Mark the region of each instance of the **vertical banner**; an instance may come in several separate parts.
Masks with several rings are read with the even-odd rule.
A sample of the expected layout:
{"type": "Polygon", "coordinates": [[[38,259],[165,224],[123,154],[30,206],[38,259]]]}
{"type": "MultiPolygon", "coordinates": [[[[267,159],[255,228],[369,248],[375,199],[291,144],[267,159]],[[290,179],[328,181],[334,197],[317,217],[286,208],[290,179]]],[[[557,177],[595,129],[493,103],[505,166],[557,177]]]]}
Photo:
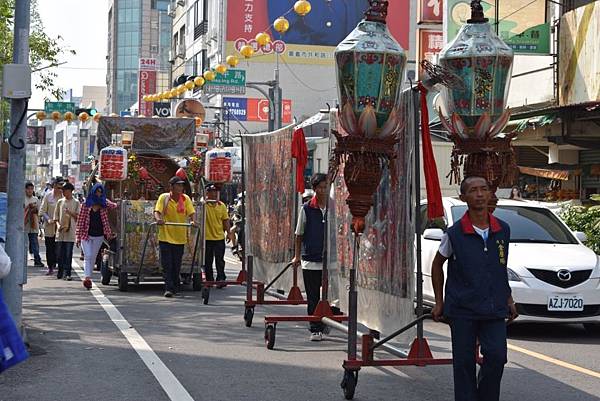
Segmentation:
{"type": "Polygon", "coordinates": [[[139,114],[149,117],[154,115],[153,103],[143,101],[143,97],[146,95],[152,94],[156,92],[157,72],[156,74],[157,64],[157,60],[153,58],[139,58],[139,67],[138,76],[139,80],[138,85],[138,106],[139,114]]]}
{"type": "MultiPolygon", "coordinates": [[[[421,61],[426,60],[436,65],[436,57],[438,53],[440,53],[444,46],[443,31],[440,29],[417,29],[417,66],[421,61]]],[[[418,70],[418,78],[422,79],[422,68],[419,66],[418,70]]]]}
{"type": "MultiPolygon", "coordinates": [[[[414,318],[414,279],[415,251],[414,244],[415,232],[413,179],[414,181],[414,121],[409,92],[402,95],[401,115],[406,118],[396,150],[396,159],[389,167],[395,169],[396,182],[392,179],[389,168],[384,170],[378,190],[374,196],[374,204],[367,217],[365,230],[360,240],[360,251],[357,269],[358,304],[358,321],[370,328],[388,334],[408,323],[414,318]]],[[[334,198],[329,213],[329,250],[331,270],[337,269],[339,299],[342,310],[347,311],[347,292],[348,272],[352,265],[354,237],[351,230],[352,217],[346,204],[348,194],[344,180],[344,166],[340,165],[334,185],[334,198]]],[[[404,339],[413,336],[412,332],[405,335],[404,339]]]]}

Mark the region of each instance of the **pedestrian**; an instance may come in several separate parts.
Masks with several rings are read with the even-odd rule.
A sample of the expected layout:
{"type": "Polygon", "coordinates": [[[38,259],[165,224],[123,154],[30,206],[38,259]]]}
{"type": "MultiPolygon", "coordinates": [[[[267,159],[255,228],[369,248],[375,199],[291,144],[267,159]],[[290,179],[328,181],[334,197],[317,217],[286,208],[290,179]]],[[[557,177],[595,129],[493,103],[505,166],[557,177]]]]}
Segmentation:
{"type": "MultiPolygon", "coordinates": [[[[213,184],[208,184],[205,189],[206,196],[205,203],[205,259],[204,268],[207,281],[214,281],[213,260],[217,271],[216,281],[226,281],[225,266],[225,262],[224,258],[226,246],[226,238],[225,234],[227,234],[227,241],[235,244],[235,233],[231,230],[231,226],[227,206],[219,200],[219,189],[213,184]]],[[[225,283],[219,283],[215,288],[223,288],[225,283]]]]}
{"type": "Polygon", "coordinates": [[[83,286],[89,290],[92,286],[92,273],[98,253],[105,239],[111,240],[116,236],[111,229],[108,218],[108,210],[116,208],[116,204],[107,199],[105,189],[102,184],[95,184],[90,190],[86,199],[81,207],[77,221],[76,238],[76,245],[81,248],[85,256],[84,261],[84,277],[83,286]]]}
{"type": "Polygon", "coordinates": [[[28,244],[29,252],[34,256],[34,267],[44,267],[39,252],[39,244],[38,240],[39,228],[39,215],[40,203],[39,199],[35,196],[33,183],[27,182],[25,185],[24,218],[24,230],[28,237],[28,244]]]}
{"type": "Polygon", "coordinates": [[[507,265],[510,235],[510,228],[506,223],[489,213],[488,205],[492,195],[487,180],[481,177],[468,177],[462,181],[460,188],[460,199],[467,203],[468,209],[464,216],[443,235],[439,249],[432,264],[432,280],[435,296],[435,306],[431,312],[435,321],[447,319],[451,327],[455,401],[499,401],[500,387],[504,366],[507,361],[506,319],[510,322],[518,316],[508,281],[507,265]],[[476,374],[476,343],[480,344],[483,361],[478,378],[476,374]],[[444,274],[442,266],[448,259],[448,276],[444,293],[444,274]]]}
{"type": "Polygon", "coordinates": [[[518,186],[514,186],[511,190],[510,199],[519,200],[523,200],[520,188],[518,186]]]}
{"type": "Polygon", "coordinates": [[[44,219],[44,239],[46,251],[46,263],[48,269],[46,275],[53,275],[57,262],[58,256],[55,239],[56,233],[56,222],[54,219],[54,213],[58,200],[62,198],[62,187],[64,182],[62,177],[56,177],[51,181],[52,191],[47,192],[42,201],[40,212],[41,215],[44,219]]]}
{"type": "MultiPolygon", "coordinates": [[[[295,255],[292,262],[296,267],[301,264],[307,300],[307,309],[308,315],[313,315],[320,300],[322,279],[324,236],[326,210],[328,197],[328,190],[327,175],[318,172],[311,179],[310,183],[315,195],[302,206],[298,218],[295,234],[295,255]]],[[[321,341],[324,327],[321,322],[310,322],[311,341],[321,341]]]]}
{"type": "Polygon", "coordinates": [[[63,197],[57,202],[54,214],[54,218],[58,226],[56,234],[57,249],[58,255],[58,268],[57,279],[63,278],[69,281],[72,280],[71,276],[73,249],[76,239],[76,225],[80,208],[80,204],[73,196],[74,186],[68,182],[63,185],[63,197]]]}
{"type": "Polygon", "coordinates": [[[175,175],[169,180],[170,192],[161,194],[156,203],[154,213],[154,218],[159,226],[158,234],[160,257],[165,283],[165,289],[164,296],[169,298],[176,294],[179,290],[180,282],[180,271],[182,258],[184,251],[184,246],[188,241],[188,227],[168,225],[167,223],[185,224],[189,221],[192,226],[196,227],[195,216],[195,210],[191,199],[183,192],[185,181],[175,175]]]}

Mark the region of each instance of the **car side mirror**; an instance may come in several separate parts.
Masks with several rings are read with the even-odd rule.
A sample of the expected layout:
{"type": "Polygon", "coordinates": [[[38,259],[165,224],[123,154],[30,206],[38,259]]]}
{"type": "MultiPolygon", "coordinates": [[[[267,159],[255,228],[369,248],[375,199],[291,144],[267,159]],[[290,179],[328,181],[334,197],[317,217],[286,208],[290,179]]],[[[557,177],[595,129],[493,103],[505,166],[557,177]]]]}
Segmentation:
{"type": "Polygon", "coordinates": [[[425,230],[423,234],[424,239],[437,241],[441,241],[442,237],[444,233],[442,229],[438,228],[430,228],[425,230]]]}
{"type": "Polygon", "coordinates": [[[588,239],[586,234],[583,232],[578,231],[574,233],[576,238],[581,242],[583,243],[587,242],[588,239]]]}

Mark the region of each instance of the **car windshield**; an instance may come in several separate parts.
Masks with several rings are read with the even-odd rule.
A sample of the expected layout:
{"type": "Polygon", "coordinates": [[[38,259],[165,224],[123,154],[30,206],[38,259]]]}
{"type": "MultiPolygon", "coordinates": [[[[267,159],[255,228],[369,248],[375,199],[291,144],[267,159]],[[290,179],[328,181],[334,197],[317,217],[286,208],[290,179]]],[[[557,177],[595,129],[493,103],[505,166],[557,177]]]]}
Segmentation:
{"type": "MultiPolygon", "coordinates": [[[[508,224],[511,231],[511,237],[510,241],[514,243],[542,243],[565,244],[577,244],[577,241],[564,225],[550,210],[544,208],[511,206],[497,206],[494,215],[508,224]]],[[[451,207],[453,220],[455,222],[461,219],[467,209],[466,205],[451,207]]]]}

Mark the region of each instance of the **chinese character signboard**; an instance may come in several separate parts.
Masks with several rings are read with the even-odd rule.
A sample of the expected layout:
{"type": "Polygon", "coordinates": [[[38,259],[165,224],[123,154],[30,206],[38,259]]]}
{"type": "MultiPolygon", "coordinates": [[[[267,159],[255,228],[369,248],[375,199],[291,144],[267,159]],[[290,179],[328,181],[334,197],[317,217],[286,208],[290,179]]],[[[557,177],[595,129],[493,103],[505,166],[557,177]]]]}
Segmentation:
{"type": "Polygon", "coordinates": [[[418,0],[418,19],[417,23],[442,24],[443,22],[443,0],[418,0]]]}
{"type": "MultiPolygon", "coordinates": [[[[484,13],[489,20],[490,24],[495,25],[495,17],[496,13],[495,4],[499,4],[498,11],[499,20],[498,35],[517,53],[548,54],[550,50],[550,25],[546,21],[546,0],[540,0],[497,0],[482,2],[484,13]]],[[[470,18],[471,10],[469,0],[446,0],[448,20],[447,27],[447,42],[453,41],[462,25],[470,18]]]]}
{"type": "MultiPolygon", "coordinates": [[[[296,0],[227,0],[227,30],[226,37],[228,55],[246,44],[253,45],[261,56],[250,59],[251,62],[264,63],[271,63],[275,61],[275,54],[279,54],[282,60],[287,63],[322,65],[333,65],[333,50],[356,26],[363,17],[368,5],[368,1],[311,1],[312,9],[309,15],[304,17],[288,12],[295,4],[296,0]],[[274,20],[285,14],[290,23],[290,30],[283,35],[269,28],[274,20]],[[273,43],[261,49],[254,39],[259,32],[267,31],[273,39],[273,43]]],[[[388,20],[395,22],[387,27],[403,47],[408,50],[409,38],[410,0],[394,0],[389,3],[388,20]]]]}
{"type": "Polygon", "coordinates": [[[139,79],[138,86],[138,107],[140,115],[148,116],[148,117],[153,115],[153,103],[143,101],[143,97],[146,95],[152,94],[156,92],[156,84],[157,78],[156,74],[157,64],[157,60],[153,58],[139,58],[139,68],[138,75],[139,79]]]}
{"type": "MultiPolygon", "coordinates": [[[[426,60],[436,64],[436,55],[443,49],[444,43],[442,30],[430,29],[417,29],[418,34],[417,39],[417,46],[418,50],[417,55],[417,64],[419,65],[421,61],[426,60]]],[[[418,77],[421,78],[422,69],[419,66],[418,77]]]]}

